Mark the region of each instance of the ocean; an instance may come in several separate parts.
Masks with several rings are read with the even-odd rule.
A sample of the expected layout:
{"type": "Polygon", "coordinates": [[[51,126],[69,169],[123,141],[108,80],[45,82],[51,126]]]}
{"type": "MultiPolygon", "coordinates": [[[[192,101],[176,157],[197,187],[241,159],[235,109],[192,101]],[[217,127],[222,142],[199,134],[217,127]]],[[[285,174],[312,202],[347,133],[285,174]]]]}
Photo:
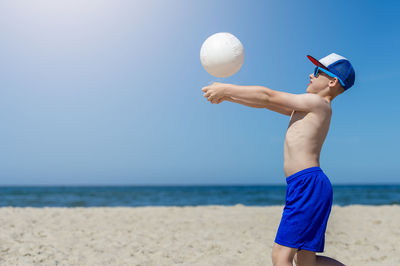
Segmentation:
{"type": "MultiPolygon", "coordinates": [[[[285,199],[286,186],[260,185],[244,186],[228,186],[222,185],[220,186],[34,186],[30,187],[24,186],[7,186],[0,187],[0,207],[105,207],[128,206],[132,207],[147,206],[193,206],[216,205],[232,205],[241,204],[247,206],[261,206],[284,205],[285,199]]],[[[333,191],[334,195],[333,204],[343,206],[355,204],[370,205],[383,205],[400,204],[400,185],[333,185],[333,191]]]]}

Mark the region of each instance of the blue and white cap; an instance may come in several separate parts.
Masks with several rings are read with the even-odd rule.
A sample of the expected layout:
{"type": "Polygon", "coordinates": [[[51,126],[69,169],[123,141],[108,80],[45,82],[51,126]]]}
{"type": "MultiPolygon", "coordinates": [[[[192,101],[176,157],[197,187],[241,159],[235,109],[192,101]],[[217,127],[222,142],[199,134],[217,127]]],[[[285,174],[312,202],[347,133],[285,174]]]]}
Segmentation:
{"type": "Polygon", "coordinates": [[[334,53],[332,53],[327,56],[317,61],[313,56],[307,55],[308,59],[315,65],[324,69],[334,75],[331,76],[337,77],[343,88],[346,90],[353,86],[355,79],[355,73],[354,69],[349,60],[344,57],[334,53]]]}

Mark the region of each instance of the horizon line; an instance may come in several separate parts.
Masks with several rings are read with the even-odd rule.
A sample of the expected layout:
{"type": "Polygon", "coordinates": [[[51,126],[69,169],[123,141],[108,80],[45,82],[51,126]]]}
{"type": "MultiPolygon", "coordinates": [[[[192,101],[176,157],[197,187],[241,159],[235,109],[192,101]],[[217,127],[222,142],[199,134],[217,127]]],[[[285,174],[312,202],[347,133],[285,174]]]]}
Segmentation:
{"type": "MultiPolygon", "coordinates": [[[[234,186],[238,187],[243,186],[286,186],[286,183],[270,183],[266,184],[264,183],[244,184],[240,183],[236,184],[222,184],[219,183],[215,184],[0,184],[0,188],[5,187],[198,187],[221,186],[234,186]]],[[[392,185],[396,186],[400,186],[400,182],[396,183],[383,182],[381,183],[335,183],[331,186],[361,186],[359,185],[368,186],[372,186],[379,185],[388,186],[392,185]]]]}

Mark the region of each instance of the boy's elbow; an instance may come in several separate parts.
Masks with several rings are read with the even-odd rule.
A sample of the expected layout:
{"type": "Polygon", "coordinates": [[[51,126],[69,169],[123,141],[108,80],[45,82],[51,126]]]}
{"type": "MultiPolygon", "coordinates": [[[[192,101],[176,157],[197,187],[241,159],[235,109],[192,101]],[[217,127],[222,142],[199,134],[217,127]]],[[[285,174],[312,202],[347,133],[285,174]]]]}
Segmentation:
{"type": "Polygon", "coordinates": [[[263,92],[262,100],[265,104],[265,106],[267,106],[271,104],[272,103],[272,99],[274,92],[273,90],[266,88],[265,89],[263,92]]]}

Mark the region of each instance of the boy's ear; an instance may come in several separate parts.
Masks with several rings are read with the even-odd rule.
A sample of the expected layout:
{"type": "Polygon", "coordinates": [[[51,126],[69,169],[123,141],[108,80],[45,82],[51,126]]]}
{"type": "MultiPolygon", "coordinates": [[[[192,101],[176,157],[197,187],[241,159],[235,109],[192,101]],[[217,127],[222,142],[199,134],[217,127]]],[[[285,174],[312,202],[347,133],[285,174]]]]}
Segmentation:
{"type": "Polygon", "coordinates": [[[330,79],[329,83],[329,87],[335,87],[341,83],[339,82],[338,78],[333,78],[331,79],[330,79]]]}

